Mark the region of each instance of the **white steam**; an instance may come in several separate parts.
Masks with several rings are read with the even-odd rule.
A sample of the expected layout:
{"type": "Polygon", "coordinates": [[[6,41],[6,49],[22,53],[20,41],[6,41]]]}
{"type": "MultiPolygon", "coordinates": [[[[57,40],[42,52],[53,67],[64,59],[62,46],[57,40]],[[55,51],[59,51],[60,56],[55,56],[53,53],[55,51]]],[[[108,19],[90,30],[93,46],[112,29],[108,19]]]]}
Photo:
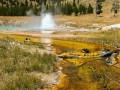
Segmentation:
{"type": "Polygon", "coordinates": [[[52,16],[52,14],[48,13],[46,13],[42,15],[42,18],[40,28],[42,30],[50,30],[55,28],[56,26],[56,24],[52,16]]]}
{"type": "Polygon", "coordinates": [[[26,12],[27,16],[32,16],[32,20],[30,24],[29,28],[31,28],[31,30],[45,30],[43,31],[47,30],[51,30],[55,28],[56,26],[56,22],[55,24],[54,18],[53,18],[51,13],[46,13],[46,9],[44,4],[42,4],[42,9],[40,13],[41,17],[36,17],[32,9],[26,12]]]}
{"type": "Polygon", "coordinates": [[[28,10],[26,13],[27,16],[34,16],[33,10],[28,10]]]}

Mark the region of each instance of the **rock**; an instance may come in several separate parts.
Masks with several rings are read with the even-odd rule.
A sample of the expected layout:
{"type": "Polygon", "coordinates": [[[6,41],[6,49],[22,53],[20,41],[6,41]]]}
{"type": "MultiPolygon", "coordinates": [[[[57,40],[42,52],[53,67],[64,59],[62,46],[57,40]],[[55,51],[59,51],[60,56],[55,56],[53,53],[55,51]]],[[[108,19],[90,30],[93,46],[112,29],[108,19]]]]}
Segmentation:
{"type": "Polygon", "coordinates": [[[114,65],[116,62],[116,57],[117,53],[113,53],[111,56],[106,59],[107,66],[108,65],[114,65]]]}

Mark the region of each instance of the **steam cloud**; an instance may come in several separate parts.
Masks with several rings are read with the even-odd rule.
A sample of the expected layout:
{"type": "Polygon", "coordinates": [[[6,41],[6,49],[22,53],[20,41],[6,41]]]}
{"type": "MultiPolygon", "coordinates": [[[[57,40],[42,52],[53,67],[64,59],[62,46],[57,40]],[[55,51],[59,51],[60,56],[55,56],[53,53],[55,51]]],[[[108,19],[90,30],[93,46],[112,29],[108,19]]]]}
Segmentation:
{"type": "Polygon", "coordinates": [[[53,18],[51,13],[46,13],[46,9],[43,3],[42,5],[42,9],[40,15],[41,13],[41,18],[39,17],[36,18],[34,14],[32,9],[26,12],[27,16],[34,16],[32,17],[31,26],[30,24],[31,29],[40,30],[51,30],[55,28],[56,26],[56,22],[55,24],[54,18],[53,18]]]}
{"type": "Polygon", "coordinates": [[[56,25],[51,13],[45,13],[44,16],[42,14],[42,18],[40,28],[42,30],[50,30],[55,28],[56,26],[56,25]]]}
{"type": "Polygon", "coordinates": [[[34,16],[33,10],[30,10],[26,12],[26,15],[29,16],[34,16]]]}

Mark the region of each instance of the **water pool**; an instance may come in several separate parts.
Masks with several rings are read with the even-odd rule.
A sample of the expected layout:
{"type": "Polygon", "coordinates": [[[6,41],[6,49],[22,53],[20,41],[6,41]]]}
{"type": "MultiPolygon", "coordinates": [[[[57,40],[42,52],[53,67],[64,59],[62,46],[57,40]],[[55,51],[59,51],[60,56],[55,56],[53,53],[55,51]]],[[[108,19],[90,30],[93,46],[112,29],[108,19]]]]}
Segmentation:
{"type": "Polygon", "coordinates": [[[0,30],[6,30],[10,31],[17,30],[40,30],[40,27],[38,26],[35,27],[31,26],[15,26],[9,25],[11,26],[0,26],[0,30]]]}

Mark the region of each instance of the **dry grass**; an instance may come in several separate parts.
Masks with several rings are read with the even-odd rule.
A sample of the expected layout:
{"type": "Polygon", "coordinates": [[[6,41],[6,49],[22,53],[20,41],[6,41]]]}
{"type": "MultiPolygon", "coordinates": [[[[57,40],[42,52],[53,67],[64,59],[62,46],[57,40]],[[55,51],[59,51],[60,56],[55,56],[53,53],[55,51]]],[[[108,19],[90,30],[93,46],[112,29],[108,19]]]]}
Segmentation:
{"type": "MultiPolygon", "coordinates": [[[[20,40],[19,41],[19,42],[14,40],[14,38],[8,37],[9,35],[8,36],[0,39],[0,87],[1,85],[0,90],[33,90],[42,89],[47,86],[50,86],[39,76],[37,76],[33,74],[32,75],[30,74],[35,72],[40,73],[47,74],[51,73],[56,72],[58,68],[56,66],[57,60],[55,56],[51,54],[44,53],[43,55],[41,54],[36,50],[36,52],[25,51],[27,50],[22,48],[26,48],[22,46],[24,45],[29,48],[31,47],[30,43],[29,45],[25,43],[21,43],[20,41],[21,39],[21,35],[20,37],[18,36],[20,40]]],[[[36,45],[35,43],[34,47],[36,45]]],[[[40,42],[39,45],[41,44],[40,42]]],[[[16,39],[16,36],[15,37],[16,39]]]]}
{"type": "Polygon", "coordinates": [[[66,38],[62,39],[64,38],[58,38],[60,39],[72,41],[81,42],[87,42],[91,43],[104,45],[108,47],[119,47],[120,45],[120,39],[119,34],[120,36],[120,30],[119,29],[115,30],[106,31],[96,32],[77,32],[76,36],[81,36],[82,34],[82,36],[86,35],[87,36],[88,34],[89,38],[85,37],[81,37],[77,38],[78,37],[72,38],[74,37],[70,38],[66,38]]]}
{"type": "Polygon", "coordinates": [[[103,14],[102,17],[97,17],[93,14],[89,15],[84,15],[76,17],[74,16],[57,16],[55,17],[58,23],[62,23],[62,24],[66,22],[72,22],[76,23],[78,27],[83,27],[88,28],[92,26],[94,24],[98,24],[100,26],[104,26],[113,24],[120,23],[120,19],[119,21],[120,17],[120,16],[116,17],[112,17],[112,15],[110,14],[103,14]]]}
{"type": "Polygon", "coordinates": [[[9,37],[14,39],[15,40],[20,42],[24,42],[26,38],[29,38],[30,40],[30,42],[36,42],[40,43],[42,41],[38,38],[37,38],[25,35],[21,35],[9,34],[0,34],[0,38],[9,37]]]}

